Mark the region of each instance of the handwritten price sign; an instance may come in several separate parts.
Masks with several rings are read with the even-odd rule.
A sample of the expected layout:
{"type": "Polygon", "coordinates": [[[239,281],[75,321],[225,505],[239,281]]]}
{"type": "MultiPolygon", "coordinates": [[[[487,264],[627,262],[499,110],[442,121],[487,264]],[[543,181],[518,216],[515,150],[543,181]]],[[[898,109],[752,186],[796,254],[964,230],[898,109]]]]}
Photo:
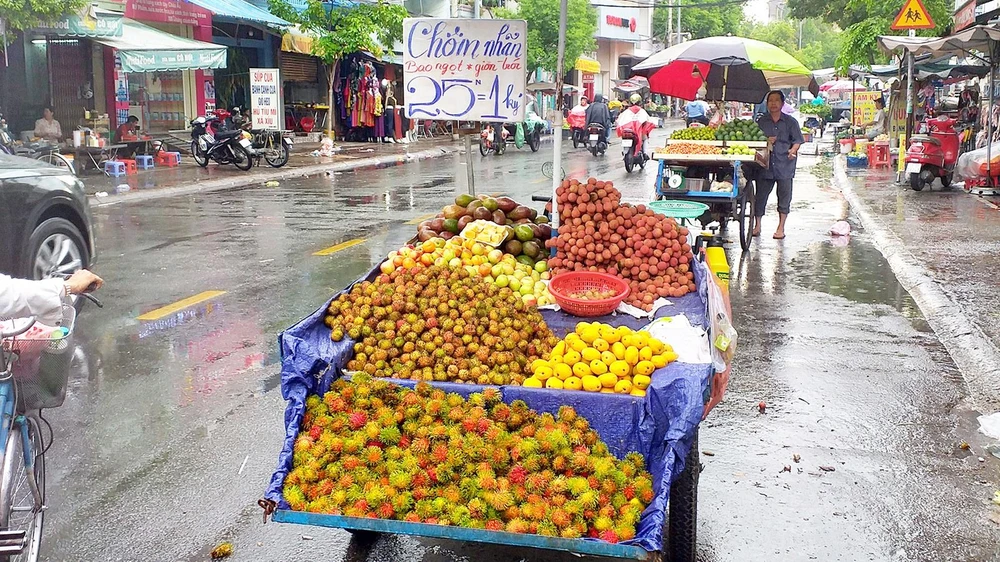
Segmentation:
{"type": "Polygon", "coordinates": [[[404,22],[404,48],[403,57],[406,116],[413,119],[462,120],[504,122],[522,121],[525,95],[526,65],[526,22],[522,20],[488,20],[417,18],[406,18],[404,22]]]}
{"type": "Polygon", "coordinates": [[[281,105],[280,93],[281,86],[278,69],[268,68],[250,68],[250,101],[252,128],[264,130],[281,130],[284,120],[283,111],[281,105]]]}

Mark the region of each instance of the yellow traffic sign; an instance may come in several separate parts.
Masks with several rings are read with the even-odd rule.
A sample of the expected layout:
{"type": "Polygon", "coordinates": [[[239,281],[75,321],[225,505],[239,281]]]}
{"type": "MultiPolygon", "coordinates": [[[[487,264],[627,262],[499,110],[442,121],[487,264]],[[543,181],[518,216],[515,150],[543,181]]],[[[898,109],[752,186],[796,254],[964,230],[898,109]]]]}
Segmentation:
{"type": "Polygon", "coordinates": [[[890,29],[897,30],[922,29],[933,29],[935,25],[927,9],[921,0],[906,0],[905,4],[897,15],[892,24],[890,29]]]}

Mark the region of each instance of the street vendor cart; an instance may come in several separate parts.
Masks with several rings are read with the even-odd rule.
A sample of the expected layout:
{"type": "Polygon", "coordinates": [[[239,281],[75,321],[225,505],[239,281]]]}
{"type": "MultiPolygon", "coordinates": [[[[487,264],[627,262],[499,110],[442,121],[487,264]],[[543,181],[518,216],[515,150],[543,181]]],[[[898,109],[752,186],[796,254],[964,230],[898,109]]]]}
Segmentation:
{"type": "MultiPolygon", "coordinates": [[[[752,239],[750,231],[754,213],[754,182],[746,178],[753,178],[755,173],[767,165],[769,154],[766,142],[741,141],[730,144],[748,148],[747,154],[698,154],[670,153],[658,149],[651,157],[659,163],[655,186],[657,200],[688,201],[706,204],[709,208],[699,221],[704,225],[717,220],[720,225],[720,230],[724,232],[731,220],[738,223],[740,243],[743,250],[748,250],[752,239]]],[[[699,144],[723,149],[728,141],[679,141],[671,139],[667,141],[668,150],[671,145],[686,144],[699,144]]]]}
{"type": "MultiPolygon", "coordinates": [[[[592,538],[568,538],[384,519],[363,518],[293,510],[283,495],[283,482],[292,469],[295,442],[301,431],[308,396],[323,396],[338,378],[353,376],[344,369],[354,352],[354,342],[348,338],[334,342],[323,317],[338,295],[280,335],[282,395],[288,400],[285,416],[286,434],[275,473],[260,504],[268,521],[344,529],[352,532],[352,554],[371,547],[379,534],[394,534],[563,551],[578,554],[641,560],[664,560],[692,562],[696,559],[697,486],[700,469],[698,457],[698,425],[721,393],[714,363],[671,363],[654,371],[644,396],[560,390],[511,385],[497,387],[505,404],[520,400],[535,412],[556,414],[563,405],[572,407],[591,424],[612,455],[621,460],[631,451],[643,453],[653,484],[653,498],[643,512],[633,538],[616,543],[592,538]]],[[[672,300],[643,318],[617,312],[601,317],[578,318],[562,310],[541,310],[547,328],[560,338],[573,331],[578,322],[585,320],[639,330],[655,318],[684,316],[689,323],[711,333],[712,274],[700,260],[692,263],[697,291],[672,300]]],[[[432,386],[466,398],[487,388],[481,385],[433,382],[432,386]]],[[[378,265],[355,284],[373,280],[380,274],[378,265]]],[[[400,386],[414,388],[415,380],[385,379],[400,386]]],[[[705,338],[706,353],[711,339],[705,338]]]]}

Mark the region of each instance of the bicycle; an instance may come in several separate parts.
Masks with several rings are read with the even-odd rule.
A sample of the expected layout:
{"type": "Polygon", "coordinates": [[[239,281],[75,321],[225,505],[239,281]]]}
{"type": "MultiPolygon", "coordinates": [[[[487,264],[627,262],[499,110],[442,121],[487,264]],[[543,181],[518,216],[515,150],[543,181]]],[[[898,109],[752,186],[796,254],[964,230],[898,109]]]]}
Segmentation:
{"type": "MultiPolygon", "coordinates": [[[[543,176],[547,178],[552,179],[554,170],[554,162],[548,161],[543,163],[541,169],[543,176]]],[[[560,168],[561,173],[561,177],[560,179],[564,180],[566,176],[564,168],[560,168]]]]}
{"type": "MultiPolygon", "coordinates": [[[[76,318],[76,309],[68,299],[63,301],[60,326],[42,328],[34,318],[0,321],[0,433],[0,562],[36,562],[38,558],[45,511],[45,454],[52,442],[53,430],[42,414],[42,409],[61,405],[65,392],[65,383],[58,392],[53,392],[45,380],[45,364],[56,363],[64,379],[68,379],[68,365],[71,360],[72,340],[76,318]],[[42,433],[42,423],[48,428],[48,439],[42,433]]],[[[90,295],[82,294],[101,308],[102,303],[90,295]]]]}

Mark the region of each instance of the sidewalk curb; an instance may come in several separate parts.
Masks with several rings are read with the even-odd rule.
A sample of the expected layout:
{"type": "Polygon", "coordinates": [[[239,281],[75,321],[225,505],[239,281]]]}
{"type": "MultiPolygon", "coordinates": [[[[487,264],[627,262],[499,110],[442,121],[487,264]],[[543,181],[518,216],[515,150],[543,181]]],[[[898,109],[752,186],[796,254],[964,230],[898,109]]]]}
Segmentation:
{"type": "Polygon", "coordinates": [[[897,236],[869,211],[867,206],[855,192],[847,174],[843,156],[836,156],[834,181],[851,207],[851,211],[858,216],[863,227],[871,236],[873,243],[886,259],[902,287],[908,291],[938,338],[943,344],[960,370],[969,389],[969,399],[978,410],[992,411],[1000,407],[1000,350],[982,331],[959,303],[955,302],[935,279],[927,274],[925,269],[897,236]]]}
{"type": "Polygon", "coordinates": [[[88,196],[91,207],[102,207],[125,203],[146,201],[155,199],[230,189],[268,182],[286,180],[327,172],[344,172],[364,167],[391,164],[398,164],[443,156],[460,152],[465,148],[457,144],[432,148],[410,153],[386,155],[341,162],[316,164],[291,168],[284,168],[263,172],[243,172],[233,169],[237,175],[230,177],[198,182],[188,185],[141,191],[135,191],[103,197],[88,196]]]}

